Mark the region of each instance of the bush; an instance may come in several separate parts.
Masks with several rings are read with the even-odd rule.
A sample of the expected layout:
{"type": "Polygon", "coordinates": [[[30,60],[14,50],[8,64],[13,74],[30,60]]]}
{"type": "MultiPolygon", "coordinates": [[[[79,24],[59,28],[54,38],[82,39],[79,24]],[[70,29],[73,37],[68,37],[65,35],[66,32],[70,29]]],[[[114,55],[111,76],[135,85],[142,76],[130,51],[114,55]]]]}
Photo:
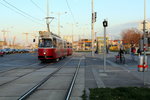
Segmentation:
{"type": "Polygon", "coordinates": [[[120,87],[118,88],[100,88],[90,89],[90,100],[150,100],[150,89],[148,88],[144,88],[140,87],[142,88],[136,87],[120,87]]]}

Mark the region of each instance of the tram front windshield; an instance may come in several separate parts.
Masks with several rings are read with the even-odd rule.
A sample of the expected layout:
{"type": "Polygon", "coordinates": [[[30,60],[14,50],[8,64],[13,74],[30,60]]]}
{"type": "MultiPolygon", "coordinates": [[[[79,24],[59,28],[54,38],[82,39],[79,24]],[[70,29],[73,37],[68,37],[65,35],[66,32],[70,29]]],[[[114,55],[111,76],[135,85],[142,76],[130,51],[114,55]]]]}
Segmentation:
{"type": "Polygon", "coordinates": [[[40,39],[39,42],[39,47],[52,47],[53,45],[52,44],[52,40],[50,39],[40,39]]]}

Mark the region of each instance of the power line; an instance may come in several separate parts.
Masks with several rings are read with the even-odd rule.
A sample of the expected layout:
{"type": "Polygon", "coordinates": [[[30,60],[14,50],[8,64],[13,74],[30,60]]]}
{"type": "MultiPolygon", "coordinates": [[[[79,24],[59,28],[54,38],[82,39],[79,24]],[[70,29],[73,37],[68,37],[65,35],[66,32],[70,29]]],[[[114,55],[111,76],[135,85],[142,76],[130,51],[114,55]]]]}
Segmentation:
{"type": "MultiPolygon", "coordinates": [[[[31,21],[38,24],[40,24],[42,23],[39,23],[33,20],[29,17],[28,17],[21,13],[16,11],[13,9],[7,6],[1,2],[0,3],[0,4],[11,10],[16,13],[21,15],[31,21]]],[[[42,25],[43,25],[44,24],[42,24],[42,25]]]]}
{"type": "Polygon", "coordinates": [[[67,6],[70,11],[74,22],[75,22],[75,18],[73,14],[70,6],[69,5],[68,0],[66,0],[67,6]]]}
{"type": "Polygon", "coordinates": [[[3,0],[5,3],[14,8],[20,12],[30,17],[35,20],[40,21],[42,20],[39,19],[34,17],[23,11],[11,4],[5,0],[3,0]]]}
{"type": "Polygon", "coordinates": [[[44,10],[40,7],[32,0],[30,0],[32,3],[33,4],[43,13],[45,14],[44,10]]]}

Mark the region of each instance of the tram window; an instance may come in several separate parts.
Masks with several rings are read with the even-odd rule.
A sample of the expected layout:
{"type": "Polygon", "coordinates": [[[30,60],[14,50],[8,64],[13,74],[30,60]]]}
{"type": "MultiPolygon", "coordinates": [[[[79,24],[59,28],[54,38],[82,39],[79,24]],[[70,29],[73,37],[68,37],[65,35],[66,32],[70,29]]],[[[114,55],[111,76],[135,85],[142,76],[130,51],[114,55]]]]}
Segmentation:
{"type": "Polygon", "coordinates": [[[60,39],[60,45],[59,45],[61,49],[62,47],[62,41],[60,39]]]}
{"type": "Polygon", "coordinates": [[[62,48],[62,42],[63,41],[59,40],[59,48],[62,48]]]}
{"type": "Polygon", "coordinates": [[[64,48],[67,48],[67,45],[65,41],[64,44],[64,48]]]}
{"type": "Polygon", "coordinates": [[[64,48],[66,48],[66,42],[64,41],[63,40],[64,48]]]}
{"type": "Polygon", "coordinates": [[[56,38],[53,38],[53,47],[57,47],[57,42],[56,38]]]}
{"type": "Polygon", "coordinates": [[[52,40],[50,39],[40,39],[39,42],[39,47],[52,47],[52,40]]]}

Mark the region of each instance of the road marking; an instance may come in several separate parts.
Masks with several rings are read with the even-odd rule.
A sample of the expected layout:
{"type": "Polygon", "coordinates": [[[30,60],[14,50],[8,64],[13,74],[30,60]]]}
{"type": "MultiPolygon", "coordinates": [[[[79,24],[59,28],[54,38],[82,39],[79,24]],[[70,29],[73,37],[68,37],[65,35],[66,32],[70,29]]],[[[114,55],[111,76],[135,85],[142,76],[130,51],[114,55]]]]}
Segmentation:
{"type": "Polygon", "coordinates": [[[95,78],[95,80],[97,84],[98,88],[105,88],[104,82],[102,80],[99,76],[99,73],[96,71],[98,70],[92,69],[93,74],[95,78]]]}

